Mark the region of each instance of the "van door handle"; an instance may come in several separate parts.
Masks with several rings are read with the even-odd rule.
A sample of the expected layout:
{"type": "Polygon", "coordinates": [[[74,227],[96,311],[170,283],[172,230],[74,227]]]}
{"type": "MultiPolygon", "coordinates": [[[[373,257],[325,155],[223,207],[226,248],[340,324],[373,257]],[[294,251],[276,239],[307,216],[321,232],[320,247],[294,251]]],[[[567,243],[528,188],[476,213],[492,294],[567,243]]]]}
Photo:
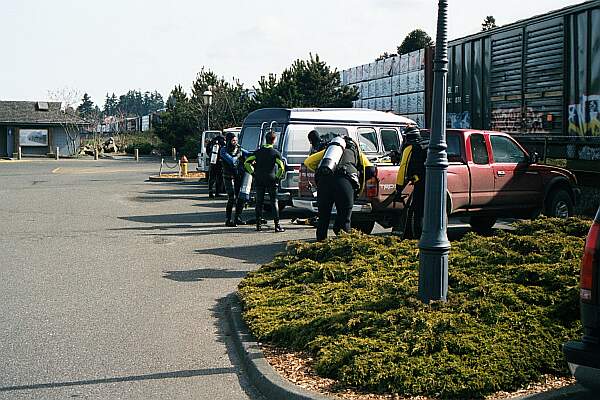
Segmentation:
{"type": "Polygon", "coordinates": [[[500,176],[505,176],[506,172],[505,174],[505,171],[497,171],[497,175],[500,176]]]}

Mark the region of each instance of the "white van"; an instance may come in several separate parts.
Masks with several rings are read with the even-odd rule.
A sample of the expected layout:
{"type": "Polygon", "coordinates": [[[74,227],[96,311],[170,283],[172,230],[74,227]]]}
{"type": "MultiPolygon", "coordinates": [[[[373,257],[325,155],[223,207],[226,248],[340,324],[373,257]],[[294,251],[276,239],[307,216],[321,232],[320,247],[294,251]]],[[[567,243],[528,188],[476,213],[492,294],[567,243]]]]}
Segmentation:
{"type": "MultiPolygon", "coordinates": [[[[210,141],[216,136],[221,135],[222,131],[218,130],[210,130],[202,132],[200,142],[200,151],[197,155],[198,159],[197,171],[208,173],[209,169],[209,163],[210,161],[207,152],[207,146],[210,141]]],[[[233,132],[237,134],[241,131],[241,127],[235,127],[226,129],[223,132],[226,136],[227,132],[233,132]]]]}
{"type": "Polygon", "coordinates": [[[245,120],[240,135],[240,144],[245,150],[254,151],[263,143],[266,132],[272,129],[277,135],[276,148],[280,151],[287,167],[278,192],[278,198],[283,206],[292,204],[292,198],[298,195],[298,182],[300,167],[310,151],[310,144],[307,137],[310,130],[316,130],[324,140],[329,141],[332,137],[348,135],[356,141],[369,159],[375,160],[392,151],[400,148],[402,141],[402,132],[407,125],[416,125],[413,120],[390,113],[358,108],[297,108],[293,109],[275,108],[268,108],[251,112],[245,120]]]}

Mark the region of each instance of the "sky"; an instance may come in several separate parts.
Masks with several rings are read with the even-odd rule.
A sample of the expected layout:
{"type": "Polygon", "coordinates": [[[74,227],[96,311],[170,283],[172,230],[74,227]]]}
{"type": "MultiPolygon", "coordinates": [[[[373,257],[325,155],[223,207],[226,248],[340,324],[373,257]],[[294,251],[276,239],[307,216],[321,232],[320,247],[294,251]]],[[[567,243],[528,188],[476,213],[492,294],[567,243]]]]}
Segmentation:
{"type": "MultiPolygon", "coordinates": [[[[438,2],[434,0],[305,0],[292,2],[284,0],[161,0],[1,0],[3,17],[0,26],[2,65],[0,69],[0,100],[49,100],[49,91],[87,92],[95,103],[102,107],[106,94],[124,94],[129,90],[158,91],[166,98],[175,85],[181,85],[188,93],[196,75],[203,66],[230,81],[235,77],[248,88],[256,86],[261,76],[280,72],[298,59],[307,59],[311,53],[316,54],[331,67],[340,70],[370,62],[385,51],[393,53],[408,33],[417,28],[424,29],[434,40],[438,2]]],[[[583,0],[493,0],[449,0],[448,33],[450,41],[480,31],[482,22],[487,15],[493,15],[498,26],[581,2],[583,0]]]]}

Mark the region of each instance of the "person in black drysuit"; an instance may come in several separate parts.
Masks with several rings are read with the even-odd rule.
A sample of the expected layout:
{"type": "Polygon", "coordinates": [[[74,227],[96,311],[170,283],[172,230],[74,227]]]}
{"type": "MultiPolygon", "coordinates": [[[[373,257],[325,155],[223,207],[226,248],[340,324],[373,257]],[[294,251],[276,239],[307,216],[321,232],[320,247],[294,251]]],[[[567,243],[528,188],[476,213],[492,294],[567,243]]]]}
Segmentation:
{"type": "Polygon", "coordinates": [[[244,166],[249,173],[254,174],[254,179],[256,191],[256,231],[262,231],[261,222],[265,193],[268,192],[272,204],[274,215],[275,232],[284,232],[279,220],[279,211],[277,195],[277,190],[278,184],[285,170],[285,168],[281,154],[274,147],[276,137],[275,132],[269,131],[266,135],[266,144],[262,146],[246,159],[244,166]]]}
{"type": "Polygon", "coordinates": [[[326,239],[333,206],[335,204],[337,212],[333,230],[337,235],[342,231],[349,232],[351,227],[351,215],[355,197],[361,192],[365,180],[373,176],[374,169],[368,159],[364,156],[355,142],[350,137],[344,137],[346,146],[333,172],[317,167],[323,158],[327,149],[318,152],[308,157],[304,163],[308,169],[315,171],[315,177],[317,184],[318,219],[316,237],[318,242],[326,239]]]}
{"type": "Polygon", "coordinates": [[[405,141],[400,152],[401,159],[396,181],[396,193],[399,195],[409,182],[413,184],[413,190],[408,207],[406,218],[407,222],[405,226],[402,218],[393,229],[393,233],[409,238],[416,238],[420,237],[422,230],[422,223],[424,212],[425,182],[426,171],[425,164],[427,155],[426,144],[423,140],[417,127],[410,126],[405,130],[405,141]]]}
{"type": "Polygon", "coordinates": [[[216,194],[216,196],[220,196],[220,194],[223,189],[222,160],[220,154],[220,149],[225,146],[225,138],[220,134],[211,139],[208,144],[206,150],[210,161],[214,145],[217,144],[219,148],[219,153],[217,153],[217,159],[215,163],[211,163],[209,167],[209,176],[208,180],[209,192],[209,198],[214,198],[216,194]]]}
{"type": "Polygon", "coordinates": [[[327,143],[322,140],[319,134],[316,130],[311,130],[308,134],[308,139],[311,146],[309,154],[313,154],[322,150],[326,147],[327,143]]]}
{"type": "Polygon", "coordinates": [[[222,169],[224,185],[228,196],[228,201],[226,207],[226,221],[225,225],[229,227],[234,227],[238,225],[245,225],[245,221],[241,220],[241,216],[245,202],[239,196],[242,178],[240,164],[243,164],[242,160],[248,156],[249,152],[242,148],[238,143],[238,138],[234,132],[228,132],[225,139],[225,146],[221,147],[220,154],[222,161],[222,169]],[[232,212],[235,204],[235,219],[232,220],[232,212]]]}

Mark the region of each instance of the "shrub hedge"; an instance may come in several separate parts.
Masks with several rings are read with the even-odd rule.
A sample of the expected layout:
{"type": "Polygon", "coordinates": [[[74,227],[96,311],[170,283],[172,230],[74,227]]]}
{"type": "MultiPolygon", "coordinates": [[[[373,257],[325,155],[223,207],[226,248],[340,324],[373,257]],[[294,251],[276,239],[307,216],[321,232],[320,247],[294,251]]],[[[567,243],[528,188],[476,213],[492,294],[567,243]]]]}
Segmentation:
{"type": "Polygon", "coordinates": [[[418,250],[416,241],[401,241],[391,236],[367,236],[356,232],[319,243],[291,242],[285,252],[276,256],[272,262],[249,274],[239,285],[239,292],[244,308],[244,318],[254,335],[260,340],[286,348],[308,350],[314,354],[316,371],[320,375],[338,380],[342,386],[358,387],[371,392],[434,396],[445,399],[481,398],[496,391],[514,391],[549,374],[560,376],[568,374],[561,350],[562,343],[580,336],[578,293],[579,262],[590,221],[575,218],[564,220],[542,218],[516,223],[514,232],[497,231],[495,236],[484,237],[469,233],[459,241],[453,242],[449,258],[449,301],[424,305],[418,299],[418,250]]]}

